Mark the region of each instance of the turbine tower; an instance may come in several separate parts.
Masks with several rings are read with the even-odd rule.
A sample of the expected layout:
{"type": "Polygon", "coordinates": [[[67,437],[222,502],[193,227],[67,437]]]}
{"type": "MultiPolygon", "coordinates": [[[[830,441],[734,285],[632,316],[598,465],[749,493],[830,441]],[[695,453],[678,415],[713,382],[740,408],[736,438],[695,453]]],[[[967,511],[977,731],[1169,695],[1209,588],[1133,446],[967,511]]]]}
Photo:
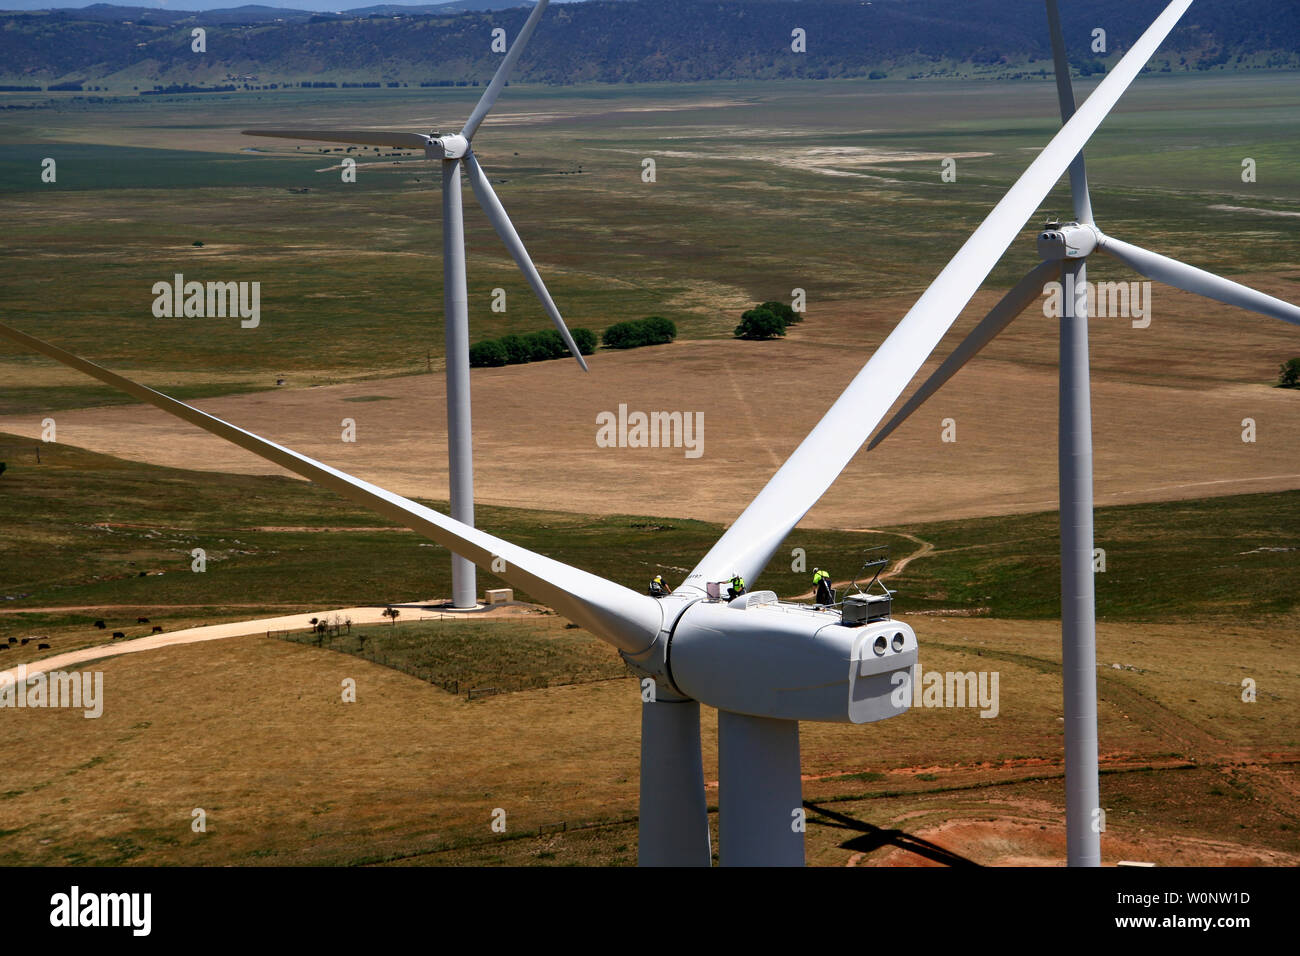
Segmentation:
{"type": "MultiPolygon", "coordinates": [[[[1231,305],[1300,325],[1300,308],[1221,277],[1108,236],[1095,226],[1083,152],[1077,153],[1069,168],[1074,222],[1047,224],[1036,240],[1041,261],[995,307],[869,443],[873,449],[1042,294],[1045,282],[1059,276],[1064,294],[1059,343],[1059,418],[1058,447],[1062,638],[1062,675],[1064,711],[1067,859],[1071,866],[1101,866],[1096,670],[1092,448],[1086,259],[1095,251],[1103,252],[1148,278],[1231,305]]],[[[1061,117],[1067,125],[1076,112],[1057,0],[1046,0],[1061,117]]],[[[1192,0],[1173,5],[1187,8],[1192,0]]]]}
{"type": "MultiPolygon", "coordinates": [[[[583,372],[588,368],[519,236],[471,148],[472,140],[507,81],[550,0],[538,1],[460,133],[447,135],[371,130],[263,129],[242,130],[247,135],[425,150],[426,157],[441,162],[446,381],[449,461],[449,511],[454,518],[468,525],[474,525],[474,507],[467,284],[461,183],[462,166],[481,207],[550,317],[583,372]]],[[[476,570],[473,562],[452,554],[452,607],[471,608],[477,604],[476,570]]]]}
{"type": "MultiPolygon", "coordinates": [[[[780,602],[770,590],[719,600],[716,585],[736,574],[754,581],[792,529],[821,498],[882,421],[1031,216],[1068,169],[1083,169],[1076,156],[1192,1],[1174,0],[1048,143],[893,330],[802,443],[672,594],[659,600],[538,554],[252,434],[18,330],[0,324],[0,335],[69,366],[315,482],[417,532],[482,566],[505,560],[500,576],[616,648],[642,679],[639,862],[643,865],[710,865],[711,850],[701,753],[699,704],[719,710],[720,858],[725,865],[801,865],[804,859],[798,722],[869,723],[904,713],[911,704],[918,654],[916,634],[901,620],[780,602]]],[[[992,314],[1003,325],[1032,301],[1045,278],[1079,257],[1064,254],[1039,265],[992,314]]],[[[1199,270],[1157,257],[1165,274],[1208,289],[1199,270]]],[[[1081,387],[1063,393],[1063,411],[1073,414],[1087,383],[1085,363],[1081,387]]],[[[1074,547],[1091,546],[1091,535],[1081,531],[1070,538],[1074,547]]],[[[1272,299],[1290,318],[1300,321],[1300,310],[1272,299]]],[[[1215,279],[1216,295],[1235,284],[1215,279]]],[[[1071,361],[1085,344],[1069,341],[1071,361]]],[[[1079,470],[1089,488],[1092,472],[1079,470]]],[[[1055,236],[1046,245],[1061,248],[1055,236]]]]}

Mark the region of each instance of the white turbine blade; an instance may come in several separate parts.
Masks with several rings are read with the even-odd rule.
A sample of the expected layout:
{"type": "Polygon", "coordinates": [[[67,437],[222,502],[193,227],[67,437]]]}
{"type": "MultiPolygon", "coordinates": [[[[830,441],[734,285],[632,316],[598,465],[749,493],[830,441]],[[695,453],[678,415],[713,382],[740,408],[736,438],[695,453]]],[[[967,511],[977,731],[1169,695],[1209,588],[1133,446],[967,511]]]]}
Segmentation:
{"type": "Polygon", "coordinates": [[[1102,236],[1098,248],[1145,277],[1228,304],[1273,317],[1300,325],[1300,308],[1285,301],[1195,267],[1108,236],[1102,236]]]}
{"type": "Polygon", "coordinates": [[[738,572],[749,581],[756,578],[787,534],[829,488],[935,348],[999,258],[1188,7],[1193,0],[1173,0],[1022,175],[952,259],[803,442],[683,583],[703,591],[707,582],[725,579],[738,572]]]}
{"type": "Polygon", "coordinates": [[[999,334],[1043,293],[1045,283],[1060,273],[1060,262],[1041,262],[1000,300],[941,366],[871,440],[868,445],[868,451],[875,448],[999,334]]]}
{"type": "Polygon", "coordinates": [[[0,335],[84,373],[323,486],[454,551],[554,607],[556,611],[624,652],[641,652],[653,642],[663,622],[660,602],[593,574],[558,562],[456,521],[436,511],[264,439],[13,328],[0,324],[0,335]]]}
{"type": "Polygon", "coordinates": [[[244,135],[338,143],[419,149],[423,149],[433,141],[429,135],[398,131],[354,130],[263,129],[248,129],[240,131],[244,135]]]}
{"type": "Polygon", "coordinates": [[[573,356],[584,371],[589,369],[518,234],[473,152],[469,151],[463,161],[468,172],[471,185],[480,205],[543,306],[573,356]]]}
{"type": "Polygon", "coordinates": [[[538,21],[550,0],[538,0],[534,8],[517,37],[511,45],[496,73],[466,123],[461,133],[467,140],[472,140],[479,126],[493,106],[500,92],[508,80],[523,50],[535,29],[538,21]]]}

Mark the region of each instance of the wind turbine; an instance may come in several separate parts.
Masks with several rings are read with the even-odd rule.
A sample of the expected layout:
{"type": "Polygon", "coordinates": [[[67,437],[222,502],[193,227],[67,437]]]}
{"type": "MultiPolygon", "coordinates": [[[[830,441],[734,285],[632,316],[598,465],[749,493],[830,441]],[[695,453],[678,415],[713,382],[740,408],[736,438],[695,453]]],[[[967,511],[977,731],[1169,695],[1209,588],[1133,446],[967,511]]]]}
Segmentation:
{"type": "Polygon", "coordinates": [[[710,847],[700,743],[699,704],[719,709],[720,857],[726,864],[799,865],[803,860],[798,722],[803,721],[866,723],[895,716],[909,707],[917,657],[916,635],[907,624],[889,618],[857,622],[846,613],[778,602],[775,593],[759,591],[723,603],[712,585],[737,573],[756,580],[780,543],[837,478],[905,389],[1022,228],[1192,1],[1174,0],[1058,132],[969,238],[810,433],[673,594],[659,600],[523,548],[238,428],[18,330],[0,324],[0,334],[295,472],[434,540],[479,565],[506,562],[499,574],[608,643],[642,676],[639,862],[644,865],[709,865],[710,847]]]}
{"type": "MultiPolygon", "coordinates": [[[[1074,222],[1048,224],[1037,237],[1037,250],[1042,259],[991,311],[869,443],[869,449],[877,446],[1042,294],[1045,282],[1059,274],[1065,299],[1060,328],[1058,465],[1059,471],[1063,693],[1064,703],[1067,860],[1071,866],[1100,866],[1100,828],[1094,819],[1100,808],[1098,759],[1093,514],[1093,485],[1086,263],[1092,252],[1103,252],[1144,276],[1231,305],[1300,325],[1300,308],[1240,284],[1104,234],[1094,223],[1084,156],[1081,150],[1069,166],[1074,222]]],[[[1076,111],[1057,0],[1046,0],[1061,117],[1067,125],[1076,111]]]]}
{"type": "MultiPolygon", "coordinates": [[[[550,0],[538,1],[460,133],[444,135],[396,131],[296,129],[243,129],[245,135],[416,149],[423,149],[428,160],[441,160],[446,376],[449,464],[449,511],[454,518],[470,526],[474,525],[474,508],[467,285],[461,179],[462,166],[484,212],[550,317],[573,357],[585,372],[588,368],[517,232],[472,150],[471,142],[508,79],[550,0]]],[[[471,608],[477,604],[476,570],[473,562],[452,554],[452,607],[471,608]]]]}

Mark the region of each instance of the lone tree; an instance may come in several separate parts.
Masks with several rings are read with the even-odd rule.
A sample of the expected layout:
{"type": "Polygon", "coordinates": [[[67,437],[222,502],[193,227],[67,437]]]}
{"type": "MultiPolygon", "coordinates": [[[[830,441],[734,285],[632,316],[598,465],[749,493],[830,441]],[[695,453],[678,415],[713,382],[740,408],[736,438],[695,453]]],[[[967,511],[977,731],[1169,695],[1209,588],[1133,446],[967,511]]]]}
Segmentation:
{"type": "Polygon", "coordinates": [[[756,308],[767,309],[783,320],[786,326],[802,322],[803,318],[801,314],[797,312],[790,306],[783,302],[775,301],[766,301],[756,308]]]}
{"type": "Polygon", "coordinates": [[[1300,356],[1289,360],[1281,365],[1279,376],[1279,387],[1288,388],[1300,388],[1300,356]]]}
{"type": "Polygon", "coordinates": [[[385,608],[381,615],[390,618],[390,625],[395,625],[396,620],[400,615],[400,611],[397,609],[390,606],[385,608]]]}
{"type": "Polygon", "coordinates": [[[768,339],[785,335],[785,322],[776,314],[763,306],[746,311],[742,316],[741,321],[734,331],[734,336],[741,339],[758,340],[768,339]]]}

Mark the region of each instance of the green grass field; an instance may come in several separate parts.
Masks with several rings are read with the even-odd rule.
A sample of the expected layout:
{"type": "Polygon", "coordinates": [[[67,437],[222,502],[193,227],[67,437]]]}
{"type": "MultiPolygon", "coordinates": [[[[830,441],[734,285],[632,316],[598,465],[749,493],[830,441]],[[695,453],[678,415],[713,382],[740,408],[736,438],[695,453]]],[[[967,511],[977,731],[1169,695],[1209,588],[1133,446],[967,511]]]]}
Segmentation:
{"type": "Polygon", "coordinates": [[[286,633],[284,639],[360,657],[420,678],[453,693],[482,695],[597,681],[631,678],[631,672],[609,648],[592,640],[591,636],[545,612],[522,620],[474,623],[470,621],[354,626],[341,631],[286,633]]]}
{"type": "MultiPolygon", "coordinates": [[[[241,126],[287,124],[308,111],[324,124],[384,123],[421,129],[468,111],[472,90],[396,90],[111,101],[0,117],[2,319],[165,385],[229,390],[270,387],[278,374],[293,372],[292,386],[422,370],[441,356],[439,188],[423,160],[364,168],[354,185],[323,169],[346,154],[238,136],[241,126]],[[263,323],[251,331],[230,320],[156,319],[150,287],[179,271],[189,278],[262,282],[263,323]],[[57,183],[40,182],[40,158],[59,161],[57,183]]],[[[563,89],[511,88],[509,113],[543,112],[542,121],[521,124],[507,116],[485,129],[478,151],[570,324],[600,330],[618,320],[659,312],[677,322],[684,338],[728,336],[741,309],[806,288],[811,306],[920,291],[1057,127],[1050,83],[838,82],[563,89]],[[940,157],[986,153],[959,160],[957,182],[940,182],[940,157]],[[658,162],[656,183],[640,181],[645,156],[658,162]],[[863,150],[883,154],[862,164],[863,150]]],[[[1289,74],[1233,77],[1143,77],[1088,147],[1095,206],[1106,230],[1230,275],[1244,271],[1289,274],[1300,255],[1300,243],[1288,217],[1214,211],[1217,204],[1285,213],[1300,211],[1294,83],[1289,74]],[[1241,182],[1241,161],[1258,161],[1258,183],[1241,182]]],[[[470,299],[474,339],[543,327],[547,321],[467,192],[470,299]],[[508,291],[505,315],[487,308],[494,288],[508,291]]],[[[51,409],[107,394],[66,394],[74,380],[34,370],[24,356],[0,356],[0,383],[49,391],[40,405],[51,409]]],[[[1018,278],[1031,261],[1031,228],[989,279],[998,286],[1018,278]]],[[[1040,216],[1069,208],[1063,187],[1044,204],[1040,216]]]]}
{"type": "MultiPolygon", "coordinates": [[[[111,605],[158,608],[157,624],[171,605],[189,620],[194,604],[227,614],[236,595],[244,618],[280,612],[286,607],[347,606],[432,598],[450,593],[450,569],[445,550],[401,529],[379,530],[386,523],[310,484],[290,479],[181,471],[129,462],[63,445],[42,445],[39,466],[34,443],[0,434],[9,467],[0,479],[0,514],[8,545],[0,555],[0,592],[6,608],[111,605]],[[192,548],[205,548],[208,564],[204,574],[190,571],[192,548]]],[[[1096,541],[1107,553],[1107,571],[1097,576],[1099,618],[1116,621],[1191,620],[1286,614],[1300,606],[1300,491],[1098,509],[1096,541]]],[[[839,581],[855,574],[868,547],[887,545],[895,561],[918,549],[910,534],[935,547],[889,583],[898,591],[899,612],[953,610],[1021,620],[1059,617],[1058,543],[1055,513],[938,523],[866,533],[798,529],[777,555],[804,547],[808,566],[830,567],[839,581]]],[[[648,516],[584,517],[565,513],[481,507],[478,525],[512,541],[641,590],[656,572],[679,581],[722,533],[721,525],[648,516]]],[[[777,557],[763,577],[763,585],[787,596],[809,590],[809,573],[793,570],[789,558],[777,557]]],[[[0,628],[76,627],[102,615],[73,612],[11,616],[0,628]]],[[[497,586],[489,572],[482,572],[484,587],[497,586]]]]}

